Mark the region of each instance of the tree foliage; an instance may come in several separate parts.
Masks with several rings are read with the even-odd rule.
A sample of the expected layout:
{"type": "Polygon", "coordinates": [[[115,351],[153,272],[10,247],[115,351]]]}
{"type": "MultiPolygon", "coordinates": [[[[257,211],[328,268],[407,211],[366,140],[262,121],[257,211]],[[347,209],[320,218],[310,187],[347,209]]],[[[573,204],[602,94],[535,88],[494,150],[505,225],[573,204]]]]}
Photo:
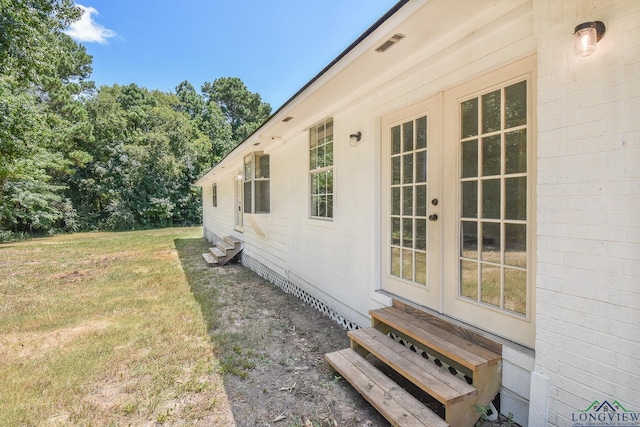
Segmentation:
{"type": "Polygon", "coordinates": [[[0,0],[0,239],[3,231],[20,232],[90,229],[128,229],[200,223],[200,193],[191,185],[199,176],[259,127],[270,116],[271,108],[258,94],[250,92],[239,78],[225,77],[203,85],[199,94],[188,81],[181,82],[172,93],[152,91],[134,84],[106,86],[96,89],[90,79],[92,59],[83,47],[62,32],[72,22],[80,17],[81,10],[74,6],[72,0],[0,0]]]}

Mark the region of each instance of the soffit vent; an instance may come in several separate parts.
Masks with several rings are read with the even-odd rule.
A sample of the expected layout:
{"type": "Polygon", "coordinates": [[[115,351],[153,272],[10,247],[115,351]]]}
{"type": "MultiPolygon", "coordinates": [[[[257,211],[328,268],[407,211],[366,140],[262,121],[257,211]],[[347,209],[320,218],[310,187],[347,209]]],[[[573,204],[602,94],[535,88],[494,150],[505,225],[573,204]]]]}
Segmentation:
{"type": "Polygon", "coordinates": [[[375,49],[377,53],[378,52],[383,53],[403,39],[405,36],[404,34],[396,33],[381,45],[377,48],[375,49]]]}

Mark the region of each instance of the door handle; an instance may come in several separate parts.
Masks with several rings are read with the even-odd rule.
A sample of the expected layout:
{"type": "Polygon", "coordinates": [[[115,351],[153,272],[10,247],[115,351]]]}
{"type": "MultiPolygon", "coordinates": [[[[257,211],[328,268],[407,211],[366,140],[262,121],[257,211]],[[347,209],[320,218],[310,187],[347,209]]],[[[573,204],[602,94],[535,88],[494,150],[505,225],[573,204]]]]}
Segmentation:
{"type": "Polygon", "coordinates": [[[438,217],[438,215],[436,214],[432,214],[428,216],[428,219],[433,222],[433,221],[437,221],[438,217]]]}

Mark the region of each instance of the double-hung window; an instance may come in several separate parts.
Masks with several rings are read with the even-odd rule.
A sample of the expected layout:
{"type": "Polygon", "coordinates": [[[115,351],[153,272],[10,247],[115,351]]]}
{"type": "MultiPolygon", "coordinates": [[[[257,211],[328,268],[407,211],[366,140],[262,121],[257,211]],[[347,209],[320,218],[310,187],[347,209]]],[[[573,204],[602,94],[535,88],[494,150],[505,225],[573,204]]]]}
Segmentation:
{"type": "Polygon", "coordinates": [[[309,169],[310,171],[310,217],[320,219],[333,219],[334,197],[334,176],[333,145],[334,141],[333,134],[333,119],[329,118],[317,124],[310,129],[309,137],[310,163],[309,169]]]}
{"type": "Polygon", "coordinates": [[[259,152],[255,152],[245,157],[244,162],[244,213],[252,214],[253,213],[270,213],[270,188],[269,155],[259,152]]]}

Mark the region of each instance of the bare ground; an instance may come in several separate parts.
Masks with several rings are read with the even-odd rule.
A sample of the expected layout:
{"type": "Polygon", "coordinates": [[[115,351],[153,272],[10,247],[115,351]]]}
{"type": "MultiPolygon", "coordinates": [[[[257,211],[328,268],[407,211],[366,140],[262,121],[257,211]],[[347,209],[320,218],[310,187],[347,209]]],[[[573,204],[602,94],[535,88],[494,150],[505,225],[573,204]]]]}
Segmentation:
{"type": "MultiPolygon", "coordinates": [[[[207,284],[193,289],[203,308],[204,313],[214,313],[207,304],[215,304],[215,314],[208,315],[209,331],[215,344],[220,346],[218,353],[224,375],[224,385],[236,425],[240,427],[275,426],[390,426],[388,422],[344,380],[335,374],[324,360],[323,354],[349,347],[349,341],[343,328],[302,301],[267,282],[240,265],[234,264],[210,269],[213,280],[207,284]]],[[[495,423],[479,422],[483,427],[511,425],[507,420],[501,419],[495,423]]]]}

